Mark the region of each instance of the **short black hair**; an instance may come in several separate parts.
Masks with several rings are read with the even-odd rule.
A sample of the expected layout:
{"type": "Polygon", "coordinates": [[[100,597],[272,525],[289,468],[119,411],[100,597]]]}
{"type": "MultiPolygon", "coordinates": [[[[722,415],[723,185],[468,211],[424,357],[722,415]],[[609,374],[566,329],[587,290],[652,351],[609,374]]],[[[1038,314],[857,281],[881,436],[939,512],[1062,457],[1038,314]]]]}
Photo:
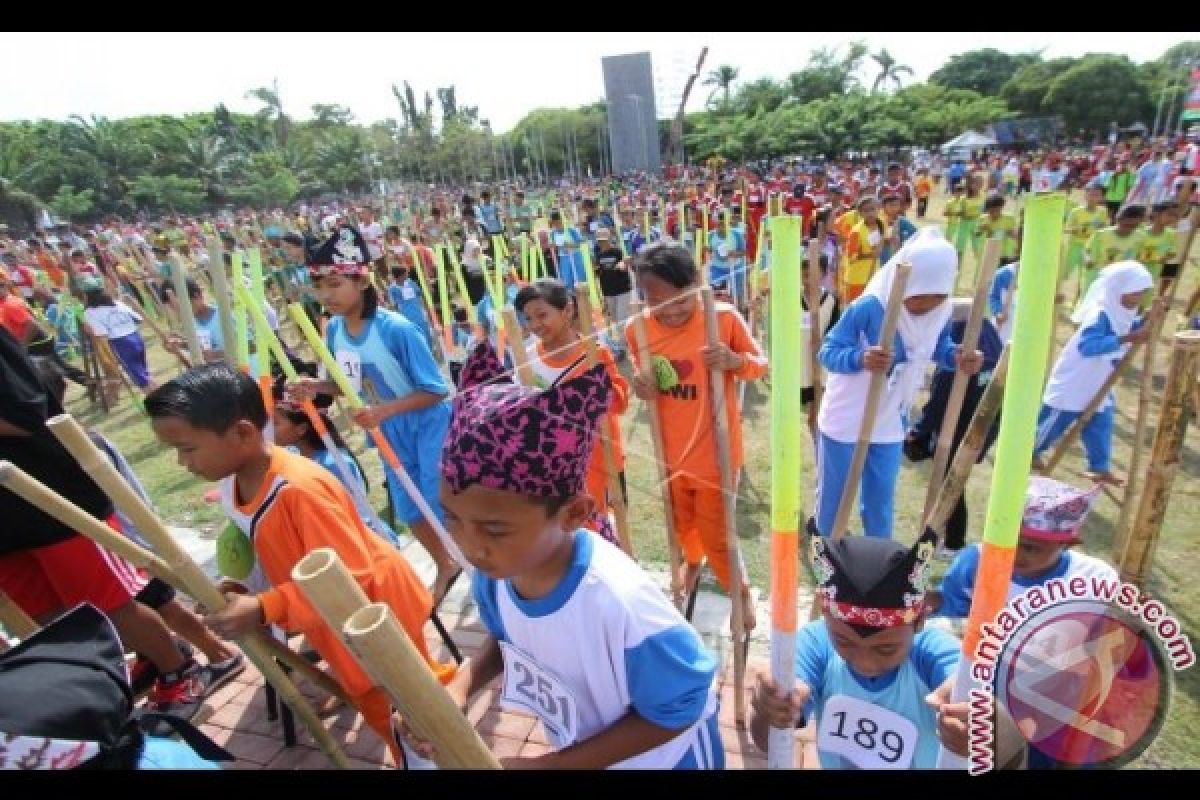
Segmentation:
{"type": "Polygon", "coordinates": [[[686,288],[693,285],[697,279],[697,269],[692,255],[688,249],[678,244],[659,242],[645,247],[634,259],[634,269],[636,273],[653,275],[678,289],[686,288]]]}
{"type": "Polygon", "coordinates": [[[513,305],[516,311],[523,313],[526,305],[533,300],[541,300],[559,310],[565,310],[573,302],[573,297],[562,282],[554,278],[541,278],[520,289],[513,301],[513,305]]]}
{"type": "Polygon", "coordinates": [[[186,278],[186,289],[189,299],[194,299],[202,296],[203,291],[199,284],[192,278],[186,278]]]}
{"type": "Polygon", "coordinates": [[[1176,207],[1175,203],[1169,202],[1160,202],[1154,204],[1151,209],[1152,213],[1160,213],[1171,210],[1176,207]]]}
{"type": "Polygon", "coordinates": [[[1005,200],[1003,196],[997,193],[991,193],[985,200],[984,207],[984,211],[989,211],[996,208],[1003,209],[1005,202],[1005,200]]]}
{"type": "Polygon", "coordinates": [[[391,268],[390,273],[392,277],[397,279],[406,278],[408,271],[407,267],[401,266],[395,266],[391,268]]]}
{"type": "Polygon", "coordinates": [[[303,236],[297,233],[287,233],[282,238],[283,243],[299,247],[305,247],[306,243],[303,236]]]}
{"type": "Polygon", "coordinates": [[[191,368],[153,391],[145,398],[144,405],[147,415],[152,419],[175,417],[183,419],[196,428],[223,434],[241,420],[248,420],[261,431],[267,423],[267,413],[259,386],[250,376],[223,362],[191,368]]]}
{"type": "Polygon", "coordinates": [[[1126,206],[1119,211],[1116,216],[1117,220],[1132,218],[1144,218],[1146,214],[1145,206],[1138,204],[1132,204],[1126,206]]]}
{"type": "Polygon", "coordinates": [[[469,321],[469,313],[465,307],[455,306],[453,310],[453,316],[456,323],[465,323],[469,321]]]}

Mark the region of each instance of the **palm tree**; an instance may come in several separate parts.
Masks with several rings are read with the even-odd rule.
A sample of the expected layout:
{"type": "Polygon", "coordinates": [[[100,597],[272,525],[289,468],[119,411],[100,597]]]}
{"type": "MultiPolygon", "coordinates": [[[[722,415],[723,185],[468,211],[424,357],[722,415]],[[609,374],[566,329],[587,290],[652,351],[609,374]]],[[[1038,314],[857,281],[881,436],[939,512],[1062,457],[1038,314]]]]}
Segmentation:
{"type": "Polygon", "coordinates": [[[871,54],[871,58],[876,62],[880,70],[872,86],[872,91],[878,91],[881,86],[886,87],[889,82],[894,83],[897,89],[902,86],[901,75],[906,74],[910,76],[914,74],[912,68],[906,65],[899,64],[886,48],[881,48],[878,53],[871,54]]]}
{"type": "Polygon", "coordinates": [[[274,79],[271,87],[261,87],[250,90],[246,93],[246,97],[252,97],[260,101],[264,106],[258,113],[259,118],[271,123],[274,131],[276,145],[283,148],[286,144],[290,128],[290,120],[283,109],[279,93],[278,80],[274,79]]]}
{"type": "Polygon", "coordinates": [[[703,85],[714,87],[708,98],[708,104],[711,105],[715,96],[718,92],[722,93],[721,108],[729,108],[731,87],[738,77],[739,70],[732,66],[723,64],[711,71],[703,82],[703,85]]]}
{"type": "Polygon", "coordinates": [[[115,205],[128,205],[127,197],[130,183],[146,164],[153,160],[154,154],[149,146],[136,140],[120,129],[120,124],[101,116],[92,115],[89,121],[78,115],[72,115],[67,135],[70,143],[78,150],[90,157],[96,168],[94,187],[102,197],[115,205]]]}

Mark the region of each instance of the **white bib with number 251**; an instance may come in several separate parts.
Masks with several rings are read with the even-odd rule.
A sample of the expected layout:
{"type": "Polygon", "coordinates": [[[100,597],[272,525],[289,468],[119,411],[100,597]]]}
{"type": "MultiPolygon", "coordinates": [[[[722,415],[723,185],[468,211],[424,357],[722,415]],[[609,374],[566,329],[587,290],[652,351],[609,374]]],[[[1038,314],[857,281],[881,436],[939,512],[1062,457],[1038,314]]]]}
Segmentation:
{"type": "Polygon", "coordinates": [[[502,705],[510,708],[514,707],[531,712],[540,719],[548,737],[557,749],[561,749],[575,742],[578,735],[578,708],[573,692],[554,675],[537,664],[530,655],[503,640],[500,645],[505,663],[502,705]]]}
{"type": "Polygon", "coordinates": [[[835,695],[825,703],[818,728],[817,745],[820,751],[841,756],[853,766],[863,769],[905,769],[910,767],[916,751],[918,735],[916,725],[909,719],[877,705],[846,695],[835,695]]]}

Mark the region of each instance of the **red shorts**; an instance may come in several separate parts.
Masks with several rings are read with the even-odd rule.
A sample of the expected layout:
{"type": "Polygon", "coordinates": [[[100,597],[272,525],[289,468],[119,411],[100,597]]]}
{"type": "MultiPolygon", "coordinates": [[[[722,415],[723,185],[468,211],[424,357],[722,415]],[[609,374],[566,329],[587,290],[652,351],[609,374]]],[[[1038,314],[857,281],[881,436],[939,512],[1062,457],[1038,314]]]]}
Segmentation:
{"type": "MultiPolygon", "coordinates": [[[[134,565],[82,535],[76,535],[56,544],[0,555],[0,589],[28,614],[35,618],[51,612],[71,609],[81,603],[88,602],[107,614],[129,603],[148,582],[144,574],[134,565]]],[[[107,520],[110,527],[121,530],[114,517],[107,520]]]]}

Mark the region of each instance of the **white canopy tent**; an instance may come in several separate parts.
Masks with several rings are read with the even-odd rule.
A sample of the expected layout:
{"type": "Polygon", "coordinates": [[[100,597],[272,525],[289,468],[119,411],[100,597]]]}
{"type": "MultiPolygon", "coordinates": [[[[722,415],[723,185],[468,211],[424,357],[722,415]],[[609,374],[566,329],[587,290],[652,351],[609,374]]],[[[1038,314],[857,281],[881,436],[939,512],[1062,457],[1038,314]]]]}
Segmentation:
{"type": "Polygon", "coordinates": [[[968,130],[943,144],[940,148],[941,152],[952,158],[969,158],[972,152],[986,148],[995,147],[998,143],[996,139],[972,130],[968,130]]]}

